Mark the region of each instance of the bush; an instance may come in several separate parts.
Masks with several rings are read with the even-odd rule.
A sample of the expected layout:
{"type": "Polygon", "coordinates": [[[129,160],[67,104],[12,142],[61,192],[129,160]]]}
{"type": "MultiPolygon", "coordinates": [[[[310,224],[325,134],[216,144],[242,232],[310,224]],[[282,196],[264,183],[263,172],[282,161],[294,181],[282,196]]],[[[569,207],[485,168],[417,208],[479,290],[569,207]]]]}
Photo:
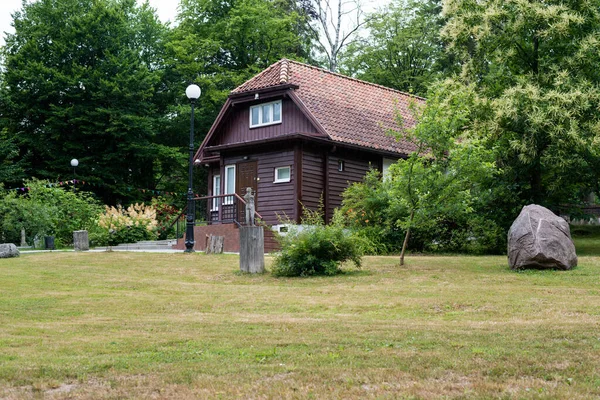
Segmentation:
{"type": "Polygon", "coordinates": [[[275,259],[272,274],[276,276],[300,276],[323,275],[333,275],[341,273],[341,264],[347,261],[352,261],[356,267],[360,269],[363,250],[361,245],[363,241],[350,231],[344,229],[342,224],[334,220],[331,225],[324,225],[321,211],[314,212],[305,209],[301,227],[293,225],[285,236],[279,236],[279,241],[281,248],[275,259]]]}
{"type": "Polygon", "coordinates": [[[157,226],[156,231],[158,235],[158,239],[161,240],[167,239],[170,237],[175,237],[175,227],[171,226],[181,211],[175,207],[167,203],[166,199],[162,197],[152,198],[152,205],[156,211],[157,226]]]}
{"type": "MultiPolygon", "coordinates": [[[[492,194],[473,196],[472,202],[467,205],[453,209],[435,207],[419,218],[419,223],[412,227],[408,247],[411,251],[422,252],[484,254],[506,252],[506,227],[500,225],[495,217],[495,210],[487,205],[496,203],[496,192],[492,194]]],[[[406,230],[398,221],[405,221],[410,211],[399,202],[394,201],[390,180],[383,180],[377,171],[370,171],[361,183],[355,183],[345,190],[340,215],[345,225],[351,229],[367,243],[366,254],[387,254],[400,253],[406,230]]]]}
{"type": "Polygon", "coordinates": [[[55,236],[55,244],[60,245],[72,244],[74,230],[93,230],[96,224],[96,220],[101,211],[101,206],[91,193],[83,192],[73,192],[62,187],[55,186],[47,181],[33,179],[24,182],[27,191],[19,192],[12,190],[4,193],[0,201],[0,238],[3,242],[20,243],[20,235],[21,229],[25,229],[28,244],[32,245],[35,237],[42,237],[48,235],[55,236]]]}
{"type": "Polygon", "coordinates": [[[98,244],[116,245],[120,243],[132,243],[143,240],[156,240],[157,236],[156,231],[157,226],[156,211],[152,206],[137,203],[125,209],[120,206],[115,207],[111,206],[105,206],[105,211],[99,218],[98,225],[102,231],[100,234],[94,236],[94,241],[98,244]]]}

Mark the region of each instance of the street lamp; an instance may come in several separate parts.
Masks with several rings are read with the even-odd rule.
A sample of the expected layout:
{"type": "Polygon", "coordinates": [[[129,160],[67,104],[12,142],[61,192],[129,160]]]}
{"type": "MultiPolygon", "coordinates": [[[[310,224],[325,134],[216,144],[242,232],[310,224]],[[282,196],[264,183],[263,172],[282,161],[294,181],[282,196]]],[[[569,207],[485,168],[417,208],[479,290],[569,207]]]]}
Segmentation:
{"type": "Polygon", "coordinates": [[[190,137],[189,148],[189,177],[187,197],[186,235],[185,244],[185,252],[189,253],[194,252],[194,246],[195,242],[194,237],[195,213],[195,202],[192,188],[193,182],[193,167],[194,145],[194,108],[196,100],[201,96],[201,88],[193,83],[186,88],[186,95],[190,101],[191,105],[190,137]]]}
{"type": "Polygon", "coordinates": [[[73,192],[75,192],[76,188],[75,189],[76,181],[76,167],[78,166],[79,162],[77,159],[72,159],[70,163],[73,168],[74,177],[73,182],[73,192]]]}

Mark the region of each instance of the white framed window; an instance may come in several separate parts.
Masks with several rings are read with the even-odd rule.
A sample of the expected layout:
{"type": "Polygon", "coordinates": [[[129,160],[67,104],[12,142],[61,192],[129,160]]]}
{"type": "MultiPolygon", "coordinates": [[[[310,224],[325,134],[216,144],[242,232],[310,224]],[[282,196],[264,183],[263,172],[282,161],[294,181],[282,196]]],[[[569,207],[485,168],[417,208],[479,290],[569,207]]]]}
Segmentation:
{"type": "Polygon", "coordinates": [[[282,101],[278,100],[273,102],[260,104],[250,107],[250,128],[270,125],[274,124],[281,123],[282,119],[282,101]]]}
{"type": "MultiPolygon", "coordinates": [[[[214,176],[213,177],[213,196],[219,196],[221,193],[221,177],[220,175],[216,175],[214,176]]],[[[219,204],[220,202],[220,198],[213,198],[212,203],[212,211],[218,211],[219,204]]]]}
{"type": "Polygon", "coordinates": [[[390,179],[390,175],[389,170],[390,166],[396,162],[398,160],[393,159],[383,158],[382,163],[382,175],[384,180],[390,179]]]}
{"type": "Polygon", "coordinates": [[[344,160],[338,160],[338,171],[341,172],[345,171],[345,164],[344,160]]]}
{"type": "MultiPolygon", "coordinates": [[[[235,194],[235,165],[227,165],[224,169],[225,178],[224,183],[224,194],[235,194]]],[[[228,196],[224,198],[223,205],[229,205],[233,204],[234,196],[228,196]]]]}
{"type": "Polygon", "coordinates": [[[275,168],[274,175],[274,183],[279,183],[290,182],[291,178],[291,168],[290,166],[287,166],[283,167],[279,167],[275,168]]]}

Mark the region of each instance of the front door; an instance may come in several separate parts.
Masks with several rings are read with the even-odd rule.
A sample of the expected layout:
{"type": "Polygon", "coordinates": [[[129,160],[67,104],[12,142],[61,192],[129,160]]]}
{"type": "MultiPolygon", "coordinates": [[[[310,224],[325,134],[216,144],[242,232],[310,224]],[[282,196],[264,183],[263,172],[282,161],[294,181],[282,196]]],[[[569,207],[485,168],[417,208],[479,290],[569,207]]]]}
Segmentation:
{"type": "MultiPolygon", "coordinates": [[[[236,193],[243,198],[246,193],[246,188],[251,187],[255,196],[255,208],[258,209],[257,202],[258,197],[257,194],[257,161],[251,161],[247,162],[241,162],[237,164],[236,187],[236,193]]],[[[241,208],[238,212],[238,221],[245,221],[245,210],[241,208]]]]}

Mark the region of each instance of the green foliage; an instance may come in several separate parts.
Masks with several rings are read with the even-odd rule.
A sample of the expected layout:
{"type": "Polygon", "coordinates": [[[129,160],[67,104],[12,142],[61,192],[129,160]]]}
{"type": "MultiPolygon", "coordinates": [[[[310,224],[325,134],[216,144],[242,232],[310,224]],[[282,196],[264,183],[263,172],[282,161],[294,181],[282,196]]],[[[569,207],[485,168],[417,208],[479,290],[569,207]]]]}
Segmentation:
{"type": "Polygon", "coordinates": [[[359,269],[363,252],[362,239],[350,231],[345,229],[339,218],[334,218],[331,224],[325,225],[323,221],[323,214],[321,210],[313,211],[304,208],[303,214],[302,225],[298,226],[293,225],[287,234],[278,238],[282,250],[276,255],[272,269],[272,274],[276,276],[294,276],[333,275],[341,273],[341,264],[350,260],[359,269]]]}
{"type": "Polygon", "coordinates": [[[424,97],[431,83],[442,75],[449,75],[455,67],[450,56],[444,52],[444,45],[440,37],[440,29],[444,22],[442,15],[442,5],[440,0],[419,1],[415,0],[394,0],[383,12],[374,15],[367,25],[370,34],[350,45],[343,63],[343,70],[362,79],[424,97]]]}
{"type": "MultiPolygon", "coordinates": [[[[352,185],[344,194],[342,213],[346,222],[370,240],[370,250],[380,253],[400,251],[403,256],[405,249],[401,235],[405,237],[408,248],[418,251],[461,252],[471,252],[475,253],[504,251],[505,234],[494,218],[489,218],[487,207],[496,196],[496,192],[488,188],[487,183],[497,173],[492,152],[487,149],[481,141],[468,135],[464,128],[470,117],[475,97],[472,91],[457,92],[454,97],[446,97],[447,92],[456,92],[457,87],[452,81],[443,81],[430,94],[427,106],[420,110],[415,104],[412,110],[419,123],[413,130],[402,129],[392,133],[412,143],[416,150],[405,159],[401,159],[390,167],[388,175],[381,180],[375,171],[367,175],[364,182],[352,185]]],[[[403,125],[400,115],[398,123],[401,129],[403,125]]]]}
{"type": "Polygon", "coordinates": [[[61,187],[51,186],[49,182],[36,179],[23,182],[28,189],[26,193],[21,194],[13,190],[6,192],[0,200],[0,234],[2,241],[20,244],[20,229],[25,229],[28,244],[33,245],[33,238],[48,235],[55,236],[57,242],[65,245],[72,243],[74,230],[83,230],[94,231],[96,220],[102,209],[98,202],[90,193],[65,190],[61,187]]]}
{"type": "Polygon", "coordinates": [[[136,0],[44,0],[22,4],[23,8],[14,14],[15,33],[6,35],[6,46],[2,49],[5,69],[0,98],[5,126],[19,152],[19,157],[29,156],[24,166],[26,175],[60,180],[73,178],[69,160],[79,158],[78,178],[97,184],[97,194],[110,204],[134,199],[140,192],[127,190],[132,187],[155,188],[157,177],[174,163],[173,142],[167,144],[160,139],[159,116],[164,115],[165,89],[162,83],[164,68],[163,51],[166,29],[147,5],[137,6],[136,0]]]}
{"type": "Polygon", "coordinates": [[[151,205],[156,211],[156,219],[157,221],[156,232],[158,236],[158,240],[163,240],[175,236],[175,227],[171,226],[175,220],[175,219],[182,211],[168,203],[164,197],[157,197],[152,199],[151,205]]]}
{"type": "Polygon", "coordinates": [[[383,180],[379,171],[371,170],[365,176],[363,182],[351,184],[342,194],[343,198],[342,206],[338,212],[345,225],[351,228],[366,243],[365,252],[369,254],[387,254],[400,251],[403,238],[403,233],[394,223],[400,216],[397,211],[391,207],[391,198],[390,183],[388,179],[383,180]]]}
{"type": "MultiPolygon", "coordinates": [[[[545,1],[491,0],[483,2],[452,0],[445,3],[445,15],[448,21],[443,31],[444,38],[462,66],[462,74],[454,79],[457,84],[474,89],[477,97],[470,120],[466,125],[473,135],[486,142],[486,146],[495,153],[499,173],[493,187],[505,186],[508,198],[515,198],[520,205],[535,202],[553,209],[564,203],[579,203],[592,191],[600,191],[600,116],[596,106],[600,100],[600,72],[597,66],[600,61],[597,45],[600,40],[600,1],[545,1]]],[[[447,97],[453,97],[454,93],[448,92],[447,97]]],[[[502,212],[508,214],[505,207],[502,212]]]]}

